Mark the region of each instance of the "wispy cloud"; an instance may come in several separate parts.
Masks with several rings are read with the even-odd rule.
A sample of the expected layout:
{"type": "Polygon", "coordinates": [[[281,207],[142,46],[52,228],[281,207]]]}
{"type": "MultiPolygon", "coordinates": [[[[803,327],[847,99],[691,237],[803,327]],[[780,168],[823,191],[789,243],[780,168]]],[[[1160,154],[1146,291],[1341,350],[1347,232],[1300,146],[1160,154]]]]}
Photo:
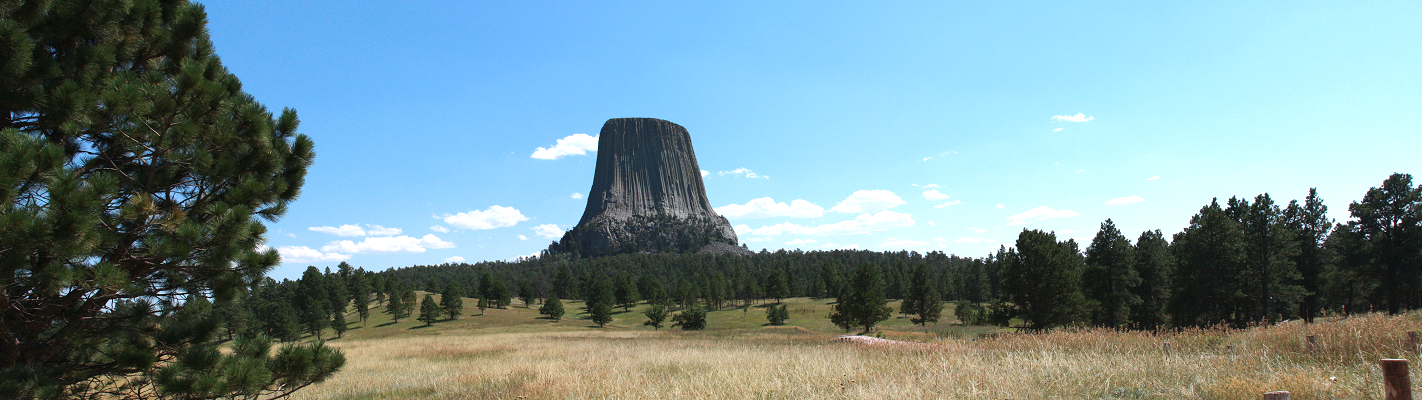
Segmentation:
{"type": "Polygon", "coordinates": [[[551,239],[558,239],[562,237],[564,233],[564,231],[554,224],[543,224],[531,228],[535,233],[538,236],[551,239]]]}
{"type": "Polygon", "coordinates": [[[862,234],[896,228],[911,227],[916,223],[909,214],[886,211],[881,211],[874,214],[865,213],[858,216],[855,219],[810,227],[792,223],[782,223],[753,229],[747,225],[743,224],[734,227],[738,235],[746,235],[769,236],[785,234],[804,235],[837,235],[862,234]]]}
{"type": "Polygon", "coordinates": [[[583,194],[575,192],[571,194],[570,198],[575,199],[581,199],[584,197],[583,194]]]}
{"type": "Polygon", "coordinates": [[[428,234],[421,238],[405,236],[368,237],[359,242],[355,242],[348,240],[337,241],[331,242],[321,248],[322,252],[335,252],[352,254],[373,253],[422,253],[429,249],[455,248],[453,243],[441,239],[432,234],[428,234]]]}
{"type": "Polygon", "coordinates": [[[706,170],[700,170],[700,175],[703,177],[709,176],[710,172],[706,170]]]}
{"type": "Polygon", "coordinates": [[[579,133],[557,140],[555,145],[548,148],[539,147],[531,154],[531,158],[540,159],[552,160],[571,155],[585,155],[589,151],[597,151],[598,145],[598,137],[579,133]]]}
{"type": "Polygon", "coordinates": [[[999,203],[998,203],[995,207],[1001,209],[1006,207],[1003,204],[999,203]]]}
{"type": "Polygon", "coordinates": [[[983,233],[988,231],[977,227],[976,227],[972,227],[970,228],[966,228],[966,230],[969,230],[974,232],[975,233],[983,233]]]}
{"type": "Polygon", "coordinates": [[[1053,129],[1053,132],[1059,132],[1063,130],[1065,128],[1057,128],[1053,129]]]}
{"type": "Polygon", "coordinates": [[[367,228],[363,228],[358,225],[350,224],[337,227],[326,226],[312,227],[308,227],[308,230],[312,231],[340,236],[383,236],[396,235],[402,233],[402,230],[398,228],[388,228],[378,225],[365,224],[367,228]]]}
{"type": "Polygon", "coordinates": [[[1160,177],[1159,175],[1155,175],[1151,177],[1146,179],[1146,180],[1150,181],[1151,180],[1156,180],[1160,179],[1160,177]]]}
{"type": "Polygon", "coordinates": [[[790,246],[794,246],[808,244],[819,243],[815,240],[811,239],[796,239],[785,243],[785,245],[790,246]]]}
{"type": "Polygon", "coordinates": [[[933,207],[938,208],[943,208],[958,204],[960,204],[963,202],[960,200],[953,200],[955,201],[946,202],[942,204],[936,205],[933,207]]]}
{"type": "Polygon", "coordinates": [[[745,168],[738,168],[733,170],[727,171],[719,171],[717,175],[724,176],[740,176],[748,178],[761,178],[770,179],[770,177],[764,175],[758,174],[749,169],[745,168]]]}
{"type": "Polygon", "coordinates": [[[1143,202],[1146,200],[1136,195],[1128,197],[1115,198],[1105,202],[1106,205],[1123,205],[1143,202]]]}
{"type": "Polygon", "coordinates": [[[453,256],[444,259],[444,263],[462,263],[466,261],[464,257],[458,256],[453,256]]]}
{"type": "Polygon", "coordinates": [[[923,249],[930,245],[930,242],[907,239],[899,239],[889,238],[879,246],[879,248],[891,250],[906,249],[923,249]]]}
{"type": "Polygon", "coordinates": [[[435,225],[428,228],[433,231],[443,233],[447,233],[451,231],[447,228],[443,226],[439,225],[435,225]]]}
{"type": "Polygon", "coordinates": [[[519,222],[529,220],[527,216],[522,215],[520,211],[514,208],[495,205],[485,210],[477,210],[439,217],[446,223],[457,228],[477,230],[490,229],[513,226],[519,222]]]}
{"type": "Polygon", "coordinates": [[[969,243],[973,244],[984,243],[991,243],[995,242],[995,239],[987,238],[968,237],[964,237],[959,239],[955,240],[956,243],[969,243]]]}
{"type": "Polygon", "coordinates": [[[744,205],[732,204],[715,208],[717,213],[727,218],[734,219],[748,219],[778,217],[809,218],[817,218],[823,216],[824,211],[822,207],[801,199],[792,200],[789,204],[775,202],[770,196],[751,200],[744,205]]]}
{"type": "Polygon", "coordinates": [[[528,240],[528,237],[520,234],[516,236],[521,240],[528,240]]]}
{"type": "MultiPolygon", "coordinates": [[[[349,260],[352,256],[331,252],[324,252],[304,246],[283,246],[275,248],[281,256],[281,262],[286,263],[304,263],[321,262],[342,261],[349,260]]],[[[258,250],[264,250],[264,247],[258,250]]]]}
{"type": "Polygon", "coordinates": [[[922,194],[925,199],[932,201],[944,200],[949,198],[949,195],[940,193],[936,189],[932,189],[924,192],[922,194]]]}
{"type": "Polygon", "coordinates": [[[907,203],[891,191],[885,190],[860,190],[855,192],[830,210],[845,213],[870,213],[895,207],[907,203]]]}
{"type": "Polygon", "coordinates": [[[1029,220],[1033,220],[1037,221],[1054,218],[1062,218],[1079,216],[1080,213],[1069,210],[1056,210],[1045,206],[1041,206],[1030,210],[1026,212],[1006,217],[1009,222],[1007,225],[1023,225],[1029,220]]]}
{"type": "Polygon", "coordinates": [[[1082,113],[1079,113],[1073,116],[1069,115],[1060,115],[1052,116],[1051,118],[1059,121],[1072,122],[1085,122],[1093,120],[1095,118],[1090,116],[1086,116],[1082,113]]]}

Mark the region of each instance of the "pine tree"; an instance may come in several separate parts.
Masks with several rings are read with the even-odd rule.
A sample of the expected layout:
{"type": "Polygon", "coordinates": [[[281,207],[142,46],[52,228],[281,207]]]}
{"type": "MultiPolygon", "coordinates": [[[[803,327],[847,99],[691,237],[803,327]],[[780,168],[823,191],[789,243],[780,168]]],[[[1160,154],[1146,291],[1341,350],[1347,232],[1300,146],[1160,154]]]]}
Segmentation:
{"type": "Polygon", "coordinates": [[[666,306],[660,303],[653,303],[643,314],[649,319],[643,323],[643,325],[654,327],[654,330],[659,330],[663,325],[667,317],[667,311],[666,306]]]}
{"type": "Polygon", "coordinates": [[[1170,301],[1172,282],[1172,274],[1175,268],[1175,261],[1169,250],[1167,241],[1160,230],[1142,232],[1136,243],[1135,249],[1136,270],[1141,281],[1134,291],[1141,302],[1132,311],[1131,322],[1136,329],[1155,329],[1165,326],[1170,320],[1168,310],[1170,301]]]}
{"type": "Polygon", "coordinates": [[[440,305],[444,313],[447,314],[449,319],[457,319],[459,315],[463,313],[462,288],[458,283],[452,283],[445,286],[441,296],[440,305]]]}
{"type": "Polygon", "coordinates": [[[1366,241],[1370,249],[1370,257],[1366,262],[1375,268],[1383,284],[1379,294],[1384,300],[1387,311],[1392,314],[1402,311],[1404,306],[1418,304],[1419,278],[1422,278],[1422,223],[1422,185],[1412,187],[1412,175],[1395,173],[1387,178],[1380,187],[1371,188],[1360,202],[1354,202],[1349,205],[1350,214],[1357,222],[1353,231],[1366,241]]]}
{"type": "Polygon", "coordinates": [[[1299,251],[1294,263],[1301,277],[1303,290],[1306,294],[1300,306],[1300,316],[1310,324],[1321,311],[1319,298],[1322,291],[1320,277],[1327,263],[1325,243],[1334,221],[1327,217],[1327,208],[1319,197],[1315,188],[1311,188],[1302,207],[1295,201],[1291,201],[1285,211],[1286,225],[1296,234],[1295,238],[1299,251]]]}
{"type": "Polygon", "coordinates": [[[438,304],[434,299],[432,294],[426,294],[420,304],[419,316],[416,318],[420,321],[425,323],[425,326],[430,326],[433,322],[437,321],[442,310],[438,304]]]}
{"type": "Polygon", "coordinates": [[[519,292],[520,301],[524,303],[525,308],[530,308],[536,296],[533,287],[531,279],[525,279],[520,287],[519,292]]]}
{"type": "Polygon", "coordinates": [[[1135,255],[1134,248],[1126,237],[1117,229],[1112,220],[1108,219],[1100,225],[1099,231],[1086,251],[1086,268],[1083,272],[1082,279],[1086,298],[1094,303],[1092,318],[1095,325],[1111,328],[1118,328],[1128,325],[1132,308],[1141,303],[1141,299],[1132,290],[1140,284],[1141,280],[1135,268],[1135,255]]]}
{"type": "Polygon", "coordinates": [[[1172,324],[1178,326],[1208,326],[1230,322],[1236,326],[1244,326],[1249,319],[1240,317],[1248,313],[1241,302],[1243,289],[1239,283],[1245,255],[1243,235],[1238,225],[1215,200],[1191,218],[1190,225],[1181,232],[1175,235],[1170,248],[1177,264],[1170,306],[1172,324]]]}
{"type": "Polygon", "coordinates": [[[767,310],[767,319],[770,325],[783,325],[785,321],[789,318],[789,314],[787,305],[782,304],[780,305],[771,305],[767,310]]]}
{"type": "Polygon", "coordinates": [[[706,328],[706,312],[699,302],[694,302],[685,309],[673,317],[673,327],[680,327],[684,330],[700,330],[706,328]]]}
{"type": "Polygon", "coordinates": [[[387,307],[387,312],[391,315],[394,322],[398,323],[400,318],[405,317],[405,311],[409,306],[405,304],[402,296],[398,295],[391,295],[387,307]]]}
{"type": "Polygon", "coordinates": [[[588,305],[589,319],[600,327],[604,327],[608,323],[612,321],[612,306],[611,302],[604,302],[600,301],[588,305]]]}
{"type": "Polygon", "coordinates": [[[1004,260],[1003,281],[1004,291],[1027,323],[1027,328],[1040,331],[1051,327],[1070,325],[1084,320],[1086,311],[1086,301],[1081,292],[1080,279],[1084,263],[1074,241],[1058,242],[1054,233],[1023,229],[1016,241],[1016,248],[1007,252],[1004,260]]]}
{"type": "Polygon", "coordinates": [[[560,321],[565,312],[560,300],[558,296],[555,294],[545,301],[543,305],[539,309],[539,313],[555,320],[556,321],[560,321]]]}
{"type": "Polygon", "coordinates": [[[909,284],[909,289],[907,295],[901,304],[901,312],[910,315],[910,322],[925,326],[930,322],[937,322],[943,310],[942,297],[937,289],[938,285],[927,265],[920,262],[914,269],[913,277],[909,284]]]}
{"type": "Polygon", "coordinates": [[[337,337],[339,338],[343,337],[343,333],[348,330],[347,323],[345,319],[345,312],[337,312],[334,313],[330,322],[331,328],[337,333],[337,337]]]}
{"type": "Polygon", "coordinates": [[[205,302],[225,303],[280,262],[277,251],[259,246],[267,229],[260,221],[280,218],[299,193],[313,156],[311,139],[297,133],[298,118],[289,108],[277,117],[243,90],[239,80],[223,67],[208,36],[203,6],[185,1],[58,1],[6,3],[0,17],[0,147],[0,268],[6,271],[4,338],[0,342],[0,397],[95,397],[100,390],[133,391],[106,396],[227,396],[288,393],[334,373],[344,362],[338,351],[318,346],[300,346],[301,351],[322,356],[322,363],[298,362],[284,354],[232,354],[233,359],[264,366],[242,387],[228,385],[228,363],[196,360],[223,360],[208,336],[216,330],[216,314],[182,311],[205,302]],[[156,377],[181,365],[185,376],[202,377],[216,390],[199,394],[156,377]],[[306,375],[281,375],[291,371],[265,367],[274,363],[307,368],[306,375]],[[134,384],[115,390],[110,377],[134,384]],[[204,293],[210,298],[186,299],[189,293],[204,293]]]}
{"type": "Polygon", "coordinates": [[[841,292],[830,316],[831,321],[847,331],[857,326],[862,326],[865,333],[870,332],[876,324],[889,318],[892,314],[892,310],[887,304],[883,281],[880,277],[878,267],[872,264],[867,263],[859,265],[852,279],[841,292]]]}
{"type": "Polygon", "coordinates": [[[614,296],[617,303],[624,307],[624,311],[630,311],[631,307],[641,300],[641,296],[633,280],[630,275],[623,273],[618,277],[614,291],[614,296]]]}

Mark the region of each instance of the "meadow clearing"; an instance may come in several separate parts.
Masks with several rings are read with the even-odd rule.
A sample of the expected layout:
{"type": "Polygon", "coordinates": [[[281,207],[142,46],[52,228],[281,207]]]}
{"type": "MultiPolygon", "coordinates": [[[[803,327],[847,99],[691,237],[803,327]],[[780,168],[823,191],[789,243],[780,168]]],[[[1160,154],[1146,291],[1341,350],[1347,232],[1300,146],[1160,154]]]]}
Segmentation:
{"type": "Polygon", "coordinates": [[[515,399],[624,399],[693,398],[746,399],[875,398],[914,399],[1256,399],[1265,391],[1288,390],[1295,399],[1382,398],[1380,358],[1407,358],[1415,364],[1418,355],[1405,333],[1422,329],[1422,313],[1387,316],[1375,314],[1323,319],[1311,325],[1296,321],[1241,330],[1205,329],[1153,333],[1104,330],[1060,330],[1045,334],[1019,334],[988,327],[958,327],[949,309],[938,324],[920,328],[897,316],[883,324],[882,336],[911,342],[899,345],[861,345],[833,341],[842,332],[826,320],[830,299],[787,299],[792,316],[785,326],[765,326],[765,308],[711,311],[706,331],[645,328],[639,308],[619,313],[608,327],[599,328],[575,314],[581,302],[565,303],[570,314],[560,322],[537,318],[536,307],[480,310],[470,307],[463,318],[427,326],[409,318],[393,324],[387,315],[374,313],[363,328],[357,321],[343,338],[326,342],[345,351],[348,363],[334,378],[296,393],[297,399],[515,399]],[[1314,335],[1318,342],[1311,350],[1303,338],[1314,335]]]}

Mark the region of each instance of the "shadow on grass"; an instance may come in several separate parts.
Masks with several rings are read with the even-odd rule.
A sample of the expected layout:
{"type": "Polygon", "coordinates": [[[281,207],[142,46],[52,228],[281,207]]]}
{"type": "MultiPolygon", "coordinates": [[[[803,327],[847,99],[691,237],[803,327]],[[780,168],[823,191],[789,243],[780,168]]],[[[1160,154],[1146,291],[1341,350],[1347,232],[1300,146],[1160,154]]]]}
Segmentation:
{"type": "Polygon", "coordinates": [[[423,329],[433,327],[433,325],[419,325],[421,326],[416,326],[409,328],[408,329],[408,330],[412,330],[423,329]]]}
{"type": "Polygon", "coordinates": [[[392,321],[391,322],[387,322],[376,326],[378,328],[396,324],[398,322],[392,321]]]}

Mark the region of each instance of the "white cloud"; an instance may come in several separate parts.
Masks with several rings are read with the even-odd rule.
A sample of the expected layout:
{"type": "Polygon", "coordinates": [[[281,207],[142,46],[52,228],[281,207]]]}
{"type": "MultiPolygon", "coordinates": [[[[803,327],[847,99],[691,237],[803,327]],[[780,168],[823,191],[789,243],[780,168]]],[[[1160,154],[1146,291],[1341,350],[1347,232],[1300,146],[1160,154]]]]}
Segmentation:
{"type": "MultiPolygon", "coordinates": [[[[340,254],[333,252],[324,252],[304,246],[283,246],[275,248],[281,256],[281,263],[307,263],[316,262],[343,261],[352,258],[348,255],[340,254]]],[[[258,250],[265,250],[263,247],[258,250]]]]}
{"type": "Polygon", "coordinates": [[[1089,121],[1094,120],[1094,117],[1086,116],[1082,113],[1077,113],[1079,114],[1073,116],[1063,115],[1052,116],[1051,118],[1059,121],[1074,122],[1085,122],[1089,121]]]}
{"type": "Polygon", "coordinates": [[[827,243],[820,247],[835,250],[856,250],[860,248],[857,244],[841,245],[833,243],[827,243]]]}
{"type": "MultiPolygon", "coordinates": [[[[928,189],[941,187],[943,187],[937,184],[926,184],[928,185],[923,185],[922,188],[928,189]]],[[[919,186],[915,184],[914,186],[919,186]]]]}
{"type": "Polygon", "coordinates": [[[942,208],[962,203],[961,200],[954,200],[956,201],[946,202],[944,204],[936,205],[935,208],[942,208]]]}
{"type": "Polygon", "coordinates": [[[988,231],[980,228],[972,227],[973,228],[968,228],[966,229],[972,231],[975,233],[983,233],[988,231]]]}
{"type": "Polygon", "coordinates": [[[1109,205],[1123,205],[1143,202],[1146,200],[1136,195],[1128,197],[1115,198],[1105,202],[1104,204],[1109,205]]]}
{"type": "Polygon", "coordinates": [[[939,192],[935,189],[931,189],[922,193],[923,197],[928,200],[933,201],[948,199],[950,196],[939,192]]]}
{"type": "Polygon", "coordinates": [[[936,223],[932,222],[934,221],[929,220],[928,223],[931,227],[936,227],[936,223]]]}
{"type": "Polygon", "coordinates": [[[794,200],[788,205],[784,203],[776,203],[770,196],[751,200],[743,205],[732,204],[714,209],[717,213],[725,217],[733,219],[744,218],[748,219],[776,217],[815,218],[823,216],[824,211],[822,207],[801,199],[794,200]]]}
{"type": "Polygon", "coordinates": [[[1075,172],[1081,173],[1086,171],[1084,169],[1080,169],[1075,172]]]}
{"type": "Polygon", "coordinates": [[[526,240],[528,239],[527,236],[523,235],[517,235],[517,237],[521,240],[526,240]]]}
{"type": "Polygon", "coordinates": [[[443,226],[439,225],[434,225],[429,228],[430,230],[442,233],[447,233],[451,231],[447,228],[443,226]]]}
{"type": "Polygon", "coordinates": [[[464,257],[458,256],[453,256],[445,259],[444,258],[444,263],[462,263],[466,261],[464,257]]]}
{"type": "Polygon", "coordinates": [[[1057,128],[1052,131],[1054,132],[1059,132],[1063,130],[1065,128],[1057,128]]]}
{"type": "Polygon", "coordinates": [[[287,233],[285,234],[291,238],[295,238],[298,236],[293,233],[287,233]]]}
{"type": "Polygon", "coordinates": [[[1156,180],[1160,179],[1160,176],[1158,175],[1156,175],[1146,179],[1147,180],[1156,180]]]}
{"type": "Polygon", "coordinates": [[[996,203],[996,208],[1003,209],[1001,208],[1005,208],[1005,206],[1003,204],[999,203],[997,205],[996,203]]]}
{"type": "Polygon", "coordinates": [[[796,239],[785,243],[785,245],[790,246],[800,245],[805,244],[810,244],[817,243],[817,241],[812,239],[796,239]]]}
{"type": "Polygon", "coordinates": [[[554,160],[565,156],[574,155],[585,155],[589,151],[597,151],[598,145],[598,137],[579,133],[557,140],[555,145],[548,148],[539,147],[532,153],[531,158],[539,159],[554,160]]]}
{"type": "Polygon", "coordinates": [[[1053,218],[1075,217],[1081,214],[1070,210],[1056,210],[1045,206],[1041,206],[1030,210],[1026,212],[1006,217],[1010,222],[1006,225],[1023,225],[1029,220],[1036,220],[1038,221],[1053,218]]]}
{"type": "Polygon", "coordinates": [[[340,236],[387,236],[401,234],[402,230],[398,228],[388,228],[378,225],[365,224],[368,229],[361,228],[359,225],[349,224],[351,225],[342,225],[338,227],[322,226],[318,227],[309,227],[308,230],[340,236]]]}
{"type": "Polygon", "coordinates": [[[710,173],[709,171],[705,170],[700,170],[700,173],[702,177],[705,177],[709,175],[710,173]]]}
{"type": "Polygon", "coordinates": [[[573,199],[582,199],[583,197],[584,196],[580,193],[578,193],[574,192],[576,193],[572,193],[570,197],[573,199]]]}
{"type": "Polygon", "coordinates": [[[442,218],[444,222],[457,228],[479,230],[515,226],[518,222],[530,220],[526,216],[522,215],[520,211],[514,208],[495,205],[486,210],[478,210],[452,215],[447,215],[442,218]]]}
{"type": "Polygon", "coordinates": [[[317,227],[308,227],[308,230],[340,236],[365,236],[365,230],[358,225],[342,225],[338,227],[323,226],[317,227]]]}
{"type": "Polygon", "coordinates": [[[543,224],[530,228],[536,232],[534,233],[538,236],[551,239],[557,239],[563,237],[564,231],[554,224],[543,224]]]}
{"type": "Polygon", "coordinates": [[[878,247],[891,250],[898,249],[920,249],[930,245],[930,242],[920,241],[908,239],[898,239],[890,238],[878,247]]]}
{"type": "Polygon", "coordinates": [[[455,248],[453,243],[440,239],[432,234],[428,234],[421,238],[416,238],[404,235],[389,237],[367,237],[358,243],[349,240],[335,241],[329,243],[321,248],[322,252],[359,253],[422,253],[429,249],[455,248]]]}
{"type": "Polygon", "coordinates": [[[758,174],[749,169],[745,168],[739,168],[729,171],[722,171],[718,172],[718,175],[725,176],[729,175],[734,176],[743,176],[749,178],[761,178],[770,179],[770,177],[758,174]]]}
{"type": "Polygon", "coordinates": [[[398,228],[386,228],[382,226],[378,225],[367,225],[366,235],[373,236],[390,236],[402,234],[402,230],[398,228]]]}
{"type": "Polygon", "coordinates": [[[811,227],[790,223],[784,223],[753,229],[744,224],[734,227],[738,235],[748,234],[762,236],[768,236],[784,234],[811,235],[837,235],[862,234],[895,228],[912,227],[915,222],[909,214],[886,211],[881,211],[874,214],[864,213],[851,220],[811,227]]]}
{"type": "Polygon", "coordinates": [[[744,241],[748,243],[763,242],[767,242],[772,240],[771,238],[765,237],[760,237],[756,238],[751,238],[744,240],[744,241]]]}
{"type": "Polygon", "coordinates": [[[832,208],[832,211],[847,213],[871,213],[892,208],[907,203],[891,191],[885,190],[860,190],[855,192],[837,205],[832,208]]]}
{"type": "Polygon", "coordinates": [[[991,243],[995,242],[995,239],[987,238],[964,237],[954,241],[957,243],[969,243],[973,244],[984,243],[991,243]]]}

